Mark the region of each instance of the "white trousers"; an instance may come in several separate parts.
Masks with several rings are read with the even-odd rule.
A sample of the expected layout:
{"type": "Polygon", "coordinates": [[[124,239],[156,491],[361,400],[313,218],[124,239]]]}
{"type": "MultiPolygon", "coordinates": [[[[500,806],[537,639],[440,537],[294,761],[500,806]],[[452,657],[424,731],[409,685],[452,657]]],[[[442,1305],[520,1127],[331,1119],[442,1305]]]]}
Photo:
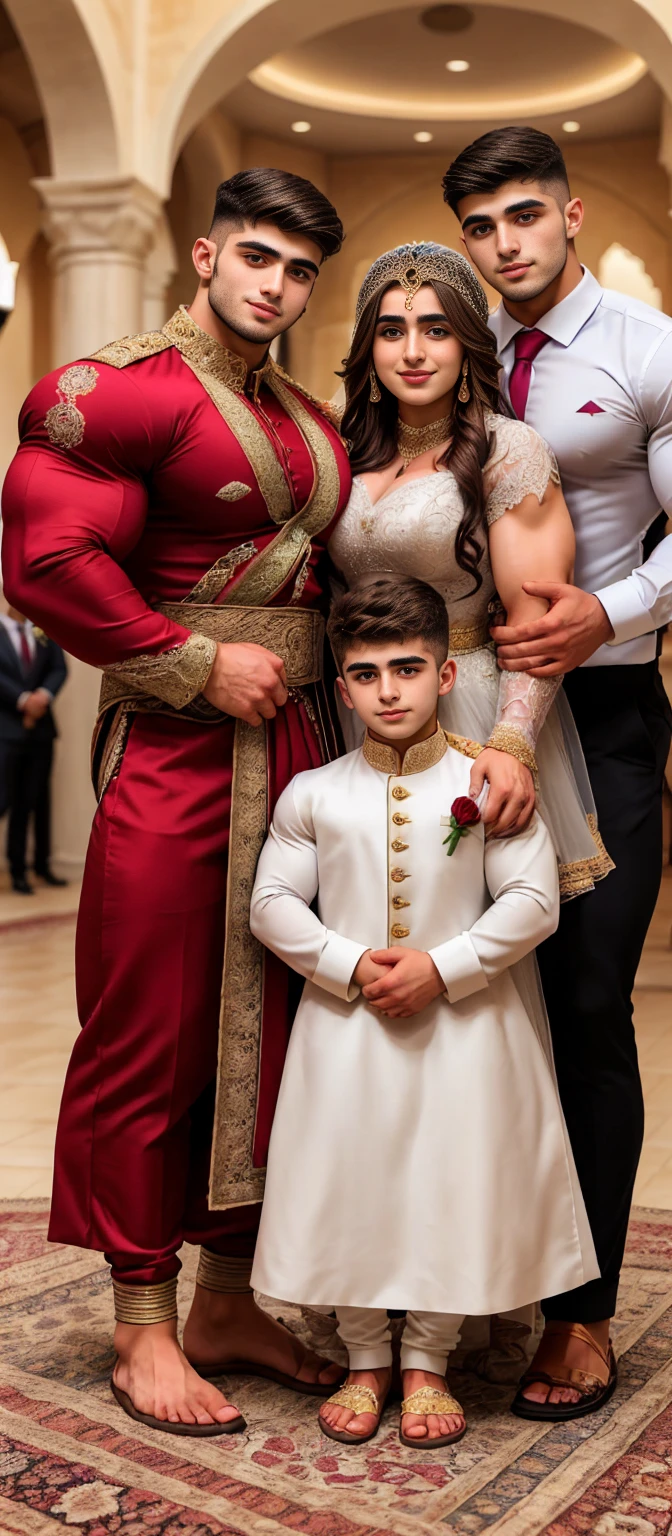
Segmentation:
{"type": "MultiPolygon", "coordinates": [[[[408,1311],[401,1346],[401,1369],[419,1369],[445,1376],[447,1356],[457,1346],[464,1317],[460,1315],[415,1311],[408,1311]]],[[[387,1312],[383,1309],[345,1307],[337,1307],[338,1333],[348,1351],[350,1368],[354,1370],[380,1369],[392,1364],[391,1336],[387,1312]]]]}

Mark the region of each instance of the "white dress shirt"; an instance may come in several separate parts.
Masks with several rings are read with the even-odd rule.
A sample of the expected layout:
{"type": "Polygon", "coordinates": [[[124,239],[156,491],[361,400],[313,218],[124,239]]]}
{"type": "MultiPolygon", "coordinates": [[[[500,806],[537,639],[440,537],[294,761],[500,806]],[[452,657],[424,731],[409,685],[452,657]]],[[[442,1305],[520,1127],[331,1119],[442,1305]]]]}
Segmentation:
{"type": "MultiPolygon", "coordinates": [[[[575,585],[598,596],[613,626],[614,638],[591,656],[584,666],[648,662],[656,657],[656,630],[672,619],[672,535],[667,536],[643,564],[643,538],[661,509],[672,513],[672,320],[639,300],[602,288],[586,268],[578,286],[535,324],[550,338],[533,363],[525,420],[543,436],[555,452],[576,536],[575,585]]],[[[514,337],[524,326],[501,306],[490,318],[504,370],[503,391],[508,402],[508,382],[515,359],[514,337]]]]}

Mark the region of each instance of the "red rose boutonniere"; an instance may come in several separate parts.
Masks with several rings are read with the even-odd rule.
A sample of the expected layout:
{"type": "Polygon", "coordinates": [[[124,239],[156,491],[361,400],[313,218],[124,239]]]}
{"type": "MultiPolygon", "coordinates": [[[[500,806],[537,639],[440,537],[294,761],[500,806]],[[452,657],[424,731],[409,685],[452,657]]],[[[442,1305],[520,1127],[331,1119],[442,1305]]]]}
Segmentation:
{"type": "Polygon", "coordinates": [[[469,829],[479,823],[481,819],[480,811],[475,801],[467,796],[460,796],[455,799],[451,807],[451,814],[448,823],[450,830],[448,835],[444,840],[444,847],[447,843],[447,856],[452,856],[461,838],[468,834],[469,829]]]}

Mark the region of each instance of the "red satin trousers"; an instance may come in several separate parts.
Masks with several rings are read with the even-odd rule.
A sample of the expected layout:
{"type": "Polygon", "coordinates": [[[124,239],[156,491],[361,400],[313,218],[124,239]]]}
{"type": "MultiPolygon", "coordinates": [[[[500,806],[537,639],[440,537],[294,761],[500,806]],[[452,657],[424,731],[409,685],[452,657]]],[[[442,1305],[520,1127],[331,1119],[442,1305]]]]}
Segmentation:
{"type": "Polygon", "coordinates": [[[111,782],[96,813],[88,854],[78,922],[76,957],[78,1006],[82,1026],[68,1070],[58,1126],[50,1239],[104,1251],[118,1280],[157,1284],[179,1271],[178,1249],[184,1239],[222,1253],[243,1254],[252,1250],[260,1206],[209,1212],[207,1195],[224,937],[227,859],[232,777],[233,722],[211,727],[146,715],[134,718],[119,776],[111,782]]]}

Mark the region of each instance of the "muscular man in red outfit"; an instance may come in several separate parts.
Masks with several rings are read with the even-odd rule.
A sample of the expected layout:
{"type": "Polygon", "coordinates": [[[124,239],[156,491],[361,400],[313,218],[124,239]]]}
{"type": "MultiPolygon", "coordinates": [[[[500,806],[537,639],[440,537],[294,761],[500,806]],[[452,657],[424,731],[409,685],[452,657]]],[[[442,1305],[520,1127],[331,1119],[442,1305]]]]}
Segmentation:
{"type": "Polygon", "coordinates": [[[278,170],[242,171],[219,187],[211,233],[194,246],[199,292],[161,331],[127,339],[40,381],[20,416],[21,445],[4,485],[4,577],[7,596],[69,651],[104,671],[101,706],[94,747],[94,773],[100,800],[88,853],[77,936],[77,985],[82,1028],[68,1070],[59,1123],[50,1237],[104,1252],[112,1268],[117,1322],[113,1391],[127,1412],[158,1428],[185,1434],[218,1434],[245,1427],[237,1411],[203,1375],[243,1366],[308,1392],[329,1394],[339,1373],[256,1307],[248,1284],[269,1133],[287,1037],[286,973],[251,938],[247,918],[255,864],[275,798],[296,772],[319,764],[333,751],[321,683],[321,564],[329,533],[349,494],[348,456],[328,413],[269,359],[269,343],[303,313],[323,260],[340,249],[343,228],[331,203],[308,182],[278,170]],[[202,1245],[197,1284],[181,1351],[176,1330],[177,1252],[184,1240],[202,1245]]]}

